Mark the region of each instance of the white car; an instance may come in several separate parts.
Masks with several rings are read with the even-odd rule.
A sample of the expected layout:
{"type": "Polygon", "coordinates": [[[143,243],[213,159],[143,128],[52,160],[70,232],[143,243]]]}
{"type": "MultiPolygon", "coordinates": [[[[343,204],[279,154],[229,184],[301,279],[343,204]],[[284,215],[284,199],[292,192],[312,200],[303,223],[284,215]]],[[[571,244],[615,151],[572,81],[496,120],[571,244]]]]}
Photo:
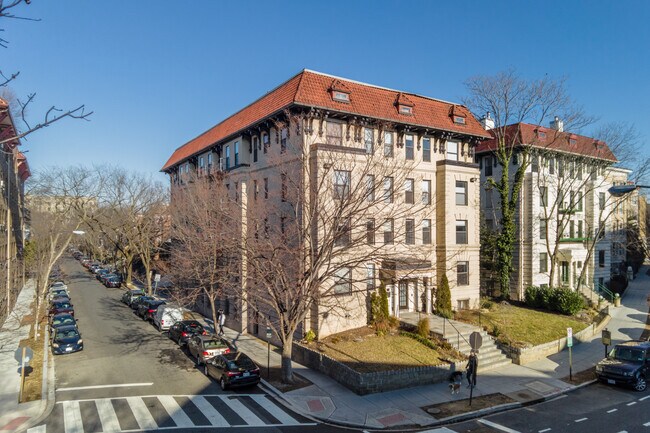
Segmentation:
{"type": "Polygon", "coordinates": [[[68,289],[68,287],[64,282],[60,281],[56,281],[49,286],[49,289],[58,289],[62,288],[66,290],[68,289]]]}
{"type": "Polygon", "coordinates": [[[175,322],[183,320],[184,314],[187,310],[181,307],[170,305],[164,304],[160,305],[153,316],[153,323],[159,331],[167,331],[175,322]]]}

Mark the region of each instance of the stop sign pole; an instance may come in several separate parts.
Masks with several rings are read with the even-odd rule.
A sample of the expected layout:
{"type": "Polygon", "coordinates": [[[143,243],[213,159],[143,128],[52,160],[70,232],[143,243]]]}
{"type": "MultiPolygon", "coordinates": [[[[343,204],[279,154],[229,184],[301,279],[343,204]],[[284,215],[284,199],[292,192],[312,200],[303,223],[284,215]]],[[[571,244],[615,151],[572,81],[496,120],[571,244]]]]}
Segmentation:
{"type": "MultiPolygon", "coordinates": [[[[470,364],[470,368],[466,374],[471,374],[470,386],[470,390],[469,407],[472,403],[473,393],[473,389],[476,383],[478,366],[478,359],[472,364],[470,364]]],[[[478,351],[482,345],[482,337],[480,333],[475,331],[470,334],[469,339],[470,345],[474,354],[473,356],[477,356],[478,351]]]]}

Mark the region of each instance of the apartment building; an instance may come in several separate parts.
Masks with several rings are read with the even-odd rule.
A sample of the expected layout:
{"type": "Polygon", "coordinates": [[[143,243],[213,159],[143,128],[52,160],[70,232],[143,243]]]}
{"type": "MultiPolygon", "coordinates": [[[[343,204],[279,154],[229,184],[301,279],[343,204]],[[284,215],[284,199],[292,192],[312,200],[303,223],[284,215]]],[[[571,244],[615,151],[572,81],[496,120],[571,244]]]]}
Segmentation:
{"type": "MultiPolygon", "coordinates": [[[[585,286],[591,288],[598,282],[605,284],[609,280],[612,258],[611,217],[620,201],[608,194],[614,176],[626,176],[627,171],[612,168],[617,161],[607,144],[588,137],[563,131],[562,121],[556,117],[549,127],[520,123],[506,126],[502,134],[515,150],[508,170],[511,181],[525,158],[528,166],[525,171],[516,214],[517,237],[513,259],[514,270],[511,281],[510,296],[522,300],[525,288],[530,285],[578,288],[585,286]]],[[[498,195],[488,182],[489,178],[500,179],[503,167],[498,163],[494,152],[497,146],[496,138],[482,142],[476,149],[476,157],[481,170],[481,204],[486,229],[496,228],[501,218],[498,195]]],[[[481,121],[489,130],[492,125],[487,117],[481,121]]]]}
{"type": "Polygon", "coordinates": [[[0,326],[10,311],[24,283],[24,267],[22,258],[26,227],[25,220],[24,197],[24,183],[30,175],[29,165],[25,156],[17,148],[20,144],[14,123],[9,110],[9,104],[0,98],[0,143],[2,143],[2,156],[0,160],[0,319],[0,326]]]}
{"type": "MultiPolygon", "coordinates": [[[[210,176],[217,172],[227,185],[226,194],[240,206],[237,227],[233,227],[233,236],[256,239],[259,231],[283,244],[287,214],[297,216],[301,225],[314,224],[312,234],[298,236],[301,244],[322,242],[333,225],[338,226],[333,249],[348,247],[344,252],[331,254],[333,267],[356,255],[366,257],[365,263],[353,267],[340,265],[335,278],[322,282],[323,297],[309,315],[302,331],[310,328],[322,336],[365,325],[368,318],[369,294],[382,284],[389,293],[389,309],[397,316],[404,311],[432,312],[435,290],[444,273],[450,281],[453,309],[477,308],[479,299],[479,169],[474,160],[474,150],[479,142],[490,137],[467,109],[458,104],[354,81],[308,70],[304,70],[262,97],[177,149],[161,170],[169,174],[173,191],[180,191],[193,176],[210,176]],[[354,212],[329,220],[319,217],[307,222],[308,215],[335,213],[338,205],[362,190],[367,206],[348,206],[354,212]],[[345,308],[345,314],[336,314],[331,299],[345,308]],[[360,244],[350,240],[358,237],[364,239],[360,244]],[[289,185],[298,185],[292,193],[289,185]],[[283,213],[290,206],[292,213],[283,213]]],[[[236,313],[230,324],[245,332],[260,333],[257,319],[246,314],[247,308],[241,301],[233,301],[236,313]]],[[[245,294],[251,283],[243,266],[237,289],[245,294]]],[[[313,265],[306,258],[285,265],[299,270],[313,265]]]]}

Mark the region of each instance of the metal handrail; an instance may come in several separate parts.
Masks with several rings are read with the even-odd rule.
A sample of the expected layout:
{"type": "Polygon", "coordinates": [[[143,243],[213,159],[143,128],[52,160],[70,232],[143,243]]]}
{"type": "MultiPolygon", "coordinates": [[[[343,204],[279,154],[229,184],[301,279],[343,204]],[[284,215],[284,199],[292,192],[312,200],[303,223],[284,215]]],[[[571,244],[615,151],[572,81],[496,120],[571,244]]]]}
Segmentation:
{"type": "Polygon", "coordinates": [[[608,288],[601,284],[596,284],[595,286],[597,290],[597,292],[602,294],[603,293],[607,295],[609,297],[609,301],[612,302],[614,301],[614,293],[608,289],[608,288]]]}
{"type": "Polygon", "coordinates": [[[469,345],[471,346],[469,342],[460,332],[454,325],[450,320],[445,317],[443,317],[443,338],[447,338],[445,336],[446,331],[445,324],[447,321],[457,333],[457,350],[459,350],[460,346],[460,338],[462,337],[465,342],[469,345]]]}

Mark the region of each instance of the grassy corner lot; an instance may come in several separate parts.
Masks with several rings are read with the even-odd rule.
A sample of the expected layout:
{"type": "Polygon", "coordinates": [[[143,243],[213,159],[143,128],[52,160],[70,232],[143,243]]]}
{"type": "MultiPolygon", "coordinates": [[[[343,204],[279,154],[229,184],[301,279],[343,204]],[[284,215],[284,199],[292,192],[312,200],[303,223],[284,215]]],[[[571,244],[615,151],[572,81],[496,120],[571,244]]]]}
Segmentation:
{"type": "Polygon", "coordinates": [[[567,328],[571,327],[574,334],[584,329],[589,325],[590,321],[563,315],[505,303],[494,303],[490,309],[474,310],[464,310],[456,313],[456,319],[464,322],[483,327],[489,333],[499,341],[514,347],[521,347],[534,346],[553,341],[567,336],[567,328]]]}
{"type": "Polygon", "coordinates": [[[341,362],[354,370],[362,373],[395,370],[417,367],[445,364],[447,355],[443,349],[435,350],[419,342],[412,338],[394,333],[382,336],[376,336],[372,328],[364,327],[329,336],[322,340],[308,344],[310,348],[317,350],[341,362]]]}

